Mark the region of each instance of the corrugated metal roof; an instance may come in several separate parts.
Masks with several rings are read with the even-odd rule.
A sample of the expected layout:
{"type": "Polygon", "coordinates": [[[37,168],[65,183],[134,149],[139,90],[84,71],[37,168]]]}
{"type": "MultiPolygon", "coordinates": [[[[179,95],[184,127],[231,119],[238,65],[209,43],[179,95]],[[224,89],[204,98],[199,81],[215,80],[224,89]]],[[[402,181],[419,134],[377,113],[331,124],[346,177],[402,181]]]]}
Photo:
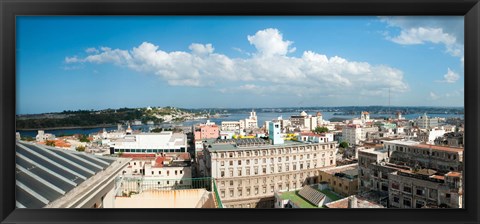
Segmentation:
{"type": "Polygon", "coordinates": [[[54,201],[60,198],[84,181],[110,166],[116,160],[113,158],[101,157],[72,151],[56,149],[51,147],[18,141],[16,145],[16,208],[41,208],[54,201]]]}

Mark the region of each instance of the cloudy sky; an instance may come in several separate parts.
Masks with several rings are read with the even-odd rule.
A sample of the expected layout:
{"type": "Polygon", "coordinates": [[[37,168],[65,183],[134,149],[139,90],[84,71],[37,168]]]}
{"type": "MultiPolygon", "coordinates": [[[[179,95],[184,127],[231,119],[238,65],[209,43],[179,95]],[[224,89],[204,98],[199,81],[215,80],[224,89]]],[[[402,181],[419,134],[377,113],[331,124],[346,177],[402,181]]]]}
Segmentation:
{"type": "Polygon", "coordinates": [[[170,106],[189,108],[212,107],[274,107],[388,105],[390,92],[390,105],[407,106],[463,106],[464,86],[464,71],[463,63],[464,49],[463,36],[464,30],[463,17],[202,17],[194,16],[124,17],[21,17],[17,18],[17,113],[21,114],[83,109],[97,109],[127,107],[170,106]]]}

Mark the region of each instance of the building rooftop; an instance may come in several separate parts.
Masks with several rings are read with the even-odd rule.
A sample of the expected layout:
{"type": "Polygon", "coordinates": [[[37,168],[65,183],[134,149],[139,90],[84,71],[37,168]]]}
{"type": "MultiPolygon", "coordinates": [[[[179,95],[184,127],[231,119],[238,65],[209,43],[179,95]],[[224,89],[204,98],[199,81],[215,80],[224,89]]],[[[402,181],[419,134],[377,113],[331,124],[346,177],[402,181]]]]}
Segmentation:
{"type": "MultiPolygon", "coordinates": [[[[260,140],[265,141],[261,138],[257,145],[249,144],[252,146],[240,146],[235,143],[230,142],[226,141],[225,143],[215,142],[210,141],[206,141],[207,145],[207,149],[211,151],[225,151],[241,149],[242,150],[268,149],[272,148],[276,148],[284,146],[298,146],[303,145],[320,144],[318,143],[307,143],[296,141],[286,140],[285,139],[284,144],[277,145],[263,144],[260,140]]],[[[255,141],[256,138],[253,138],[249,139],[238,139],[241,140],[251,140],[255,141]]],[[[333,142],[330,142],[326,143],[319,143],[322,144],[326,144],[331,143],[333,142]]]]}
{"type": "Polygon", "coordinates": [[[121,163],[130,159],[118,159],[110,157],[102,157],[73,151],[56,149],[51,147],[19,141],[16,144],[16,208],[31,208],[54,207],[62,207],[82,196],[81,193],[91,188],[92,184],[97,184],[100,175],[104,180],[108,175],[112,175],[125,165],[117,163],[121,163]],[[73,199],[68,200],[64,198],[73,199]]]}
{"type": "Polygon", "coordinates": [[[298,191],[298,195],[299,195],[309,202],[314,205],[318,205],[326,196],[326,195],[316,189],[315,189],[310,186],[305,186],[300,190],[298,191]]]}
{"type": "Polygon", "coordinates": [[[352,202],[356,203],[355,208],[385,208],[385,207],[375,202],[367,200],[364,198],[355,195],[328,203],[325,206],[329,208],[351,208],[350,206],[352,202]],[[354,197],[356,200],[351,201],[354,197]]]}
{"type": "Polygon", "coordinates": [[[129,196],[116,196],[113,205],[114,208],[218,208],[215,202],[215,198],[212,192],[209,192],[204,189],[193,189],[171,190],[167,190],[149,189],[137,194],[133,194],[129,196]]]}
{"type": "Polygon", "coordinates": [[[464,150],[465,149],[456,147],[440,146],[436,145],[422,144],[418,144],[417,147],[420,148],[427,149],[431,149],[443,151],[452,152],[463,152],[464,150]]]}
{"type": "Polygon", "coordinates": [[[398,144],[410,146],[417,145],[421,143],[417,141],[415,141],[402,139],[400,140],[385,141],[384,143],[387,143],[398,144]]]}
{"type": "Polygon", "coordinates": [[[334,174],[338,176],[345,177],[351,179],[358,177],[358,163],[353,163],[355,164],[350,164],[342,166],[339,166],[323,170],[325,172],[330,174],[334,174]]]}
{"type": "Polygon", "coordinates": [[[282,200],[289,200],[293,203],[300,208],[319,208],[318,205],[314,204],[316,201],[320,202],[315,198],[320,198],[320,201],[323,197],[327,197],[334,201],[343,198],[328,190],[319,190],[314,186],[304,186],[301,190],[282,192],[278,193],[282,200]],[[318,192],[317,195],[314,191],[318,192]],[[307,189],[306,191],[303,189],[307,189]],[[302,191],[302,193],[299,192],[302,191]]]}

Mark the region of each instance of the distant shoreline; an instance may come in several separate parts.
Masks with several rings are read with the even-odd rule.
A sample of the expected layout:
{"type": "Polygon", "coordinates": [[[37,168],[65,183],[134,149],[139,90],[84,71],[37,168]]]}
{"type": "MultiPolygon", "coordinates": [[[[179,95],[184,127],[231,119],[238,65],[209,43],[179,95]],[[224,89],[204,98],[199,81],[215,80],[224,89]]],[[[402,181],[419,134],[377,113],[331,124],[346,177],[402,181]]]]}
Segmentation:
{"type": "Polygon", "coordinates": [[[46,130],[61,130],[78,129],[84,129],[99,128],[103,128],[114,127],[117,125],[92,125],[90,126],[79,126],[63,127],[59,127],[41,128],[33,128],[15,129],[18,131],[29,131],[46,130]]]}

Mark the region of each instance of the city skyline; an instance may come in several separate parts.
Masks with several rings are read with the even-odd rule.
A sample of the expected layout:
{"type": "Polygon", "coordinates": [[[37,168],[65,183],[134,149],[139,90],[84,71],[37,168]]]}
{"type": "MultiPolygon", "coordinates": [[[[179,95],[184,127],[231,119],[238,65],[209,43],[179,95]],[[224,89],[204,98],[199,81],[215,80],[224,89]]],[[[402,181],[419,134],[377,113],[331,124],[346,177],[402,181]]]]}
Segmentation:
{"type": "Polygon", "coordinates": [[[68,110],[155,106],[160,105],[188,108],[296,107],[315,106],[367,105],[398,106],[463,106],[463,17],[223,17],[173,16],[151,17],[72,17],[19,17],[17,23],[17,114],[39,113],[68,110]]]}

